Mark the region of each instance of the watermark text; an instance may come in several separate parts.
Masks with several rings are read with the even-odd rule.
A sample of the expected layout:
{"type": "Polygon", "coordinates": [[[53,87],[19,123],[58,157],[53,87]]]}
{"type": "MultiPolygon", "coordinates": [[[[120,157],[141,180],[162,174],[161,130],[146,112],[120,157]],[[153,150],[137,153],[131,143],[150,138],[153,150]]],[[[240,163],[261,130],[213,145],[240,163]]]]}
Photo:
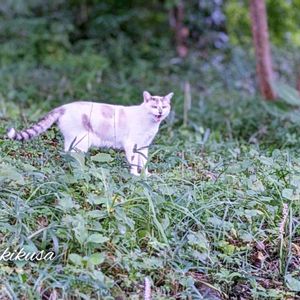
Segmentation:
{"type": "Polygon", "coordinates": [[[41,260],[47,261],[54,260],[56,256],[54,251],[45,252],[44,250],[40,251],[32,252],[27,252],[22,248],[18,250],[11,251],[9,250],[11,249],[7,248],[1,253],[0,251],[0,261],[43,261],[41,260]]]}

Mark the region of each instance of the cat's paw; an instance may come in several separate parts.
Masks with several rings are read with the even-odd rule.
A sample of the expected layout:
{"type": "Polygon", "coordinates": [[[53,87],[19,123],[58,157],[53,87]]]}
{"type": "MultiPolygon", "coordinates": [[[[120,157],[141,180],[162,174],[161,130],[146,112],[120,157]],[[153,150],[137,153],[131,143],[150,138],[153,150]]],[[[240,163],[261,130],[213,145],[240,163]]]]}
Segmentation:
{"type": "Polygon", "coordinates": [[[140,176],[141,174],[135,169],[131,169],[130,172],[132,175],[136,176],[140,176]]]}
{"type": "Polygon", "coordinates": [[[146,177],[148,177],[152,176],[152,172],[151,174],[147,169],[144,173],[146,177]]]}

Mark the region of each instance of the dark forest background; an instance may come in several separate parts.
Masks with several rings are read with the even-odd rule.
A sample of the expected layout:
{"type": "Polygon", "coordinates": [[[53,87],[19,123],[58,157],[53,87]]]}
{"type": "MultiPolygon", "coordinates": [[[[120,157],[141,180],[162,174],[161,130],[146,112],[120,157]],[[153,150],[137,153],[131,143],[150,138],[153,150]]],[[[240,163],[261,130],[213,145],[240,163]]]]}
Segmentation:
{"type": "MultiPolygon", "coordinates": [[[[235,91],[243,98],[255,95],[257,88],[254,47],[252,40],[250,14],[248,1],[237,0],[227,1],[218,0],[214,1],[199,0],[183,1],[132,1],[60,0],[46,1],[30,0],[26,1],[8,0],[0,3],[0,39],[1,43],[0,54],[1,74],[0,91],[4,98],[13,102],[21,109],[34,105],[38,109],[47,109],[61,103],[69,102],[78,99],[92,99],[104,102],[132,104],[141,101],[141,92],[148,89],[156,95],[175,91],[174,107],[182,110],[185,82],[190,83],[194,108],[198,108],[200,99],[215,99],[217,107],[222,102],[227,92],[221,97],[213,96],[223,88],[231,93],[235,91]],[[181,22],[183,30],[181,41],[177,40],[176,11],[183,4],[181,22]]],[[[276,78],[288,83],[293,87],[297,87],[298,76],[300,35],[299,28],[299,1],[288,1],[266,1],[273,65],[276,78]]]]}

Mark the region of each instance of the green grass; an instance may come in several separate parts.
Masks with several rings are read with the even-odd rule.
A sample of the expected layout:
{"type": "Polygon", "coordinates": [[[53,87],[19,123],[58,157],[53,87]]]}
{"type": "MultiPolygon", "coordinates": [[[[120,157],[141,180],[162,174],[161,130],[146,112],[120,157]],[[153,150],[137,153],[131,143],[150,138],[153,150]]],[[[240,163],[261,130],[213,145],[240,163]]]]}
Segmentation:
{"type": "Polygon", "coordinates": [[[106,149],[93,149],[87,155],[63,153],[62,139],[55,127],[37,139],[22,144],[2,138],[0,144],[0,250],[23,247],[28,251],[54,250],[58,255],[53,262],[0,262],[0,298],[47,299],[52,295],[65,299],[139,299],[143,294],[145,277],[151,278],[153,299],[238,299],[241,295],[246,299],[292,299],[300,289],[299,274],[299,209],[300,191],[299,128],[288,121],[273,117],[267,113],[258,97],[252,93],[253,62],[244,56],[242,67],[232,61],[226,65],[216,62],[216,56],[201,62],[195,53],[184,63],[175,61],[166,55],[148,60],[142,54],[129,64],[120,52],[108,53],[112,48],[99,53],[61,53],[58,60],[49,55],[38,64],[29,60],[3,64],[0,73],[0,135],[4,135],[8,126],[25,127],[56,105],[78,99],[130,104],[139,103],[144,88],[159,94],[175,91],[172,115],[162,127],[150,150],[151,160],[149,167],[153,174],[150,178],[130,176],[124,153],[106,149]],[[192,88],[193,107],[189,114],[188,127],[182,127],[183,92],[181,85],[183,80],[189,80],[192,88]],[[285,220],[283,214],[284,203],[289,209],[285,220]],[[280,236],[280,225],[284,219],[284,233],[280,236]]]}
{"type": "Polygon", "coordinates": [[[61,152],[62,144],[58,133],[52,130],[46,135],[30,143],[21,144],[5,140],[1,142],[1,250],[9,246],[13,249],[22,246],[32,250],[55,250],[58,254],[57,259],[51,263],[1,263],[1,277],[5,278],[5,286],[11,295],[25,295],[29,299],[36,299],[43,293],[48,295],[55,290],[63,297],[78,296],[83,294],[98,298],[102,295],[136,297],[142,293],[144,276],[149,276],[153,282],[153,295],[158,299],[184,298],[191,294],[196,298],[206,293],[215,294],[219,291],[232,298],[237,297],[241,288],[244,293],[260,299],[272,296],[278,299],[288,294],[289,288],[284,285],[284,279],[287,274],[297,275],[298,263],[294,244],[299,243],[298,217],[299,213],[299,179],[300,161],[293,150],[262,150],[258,146],[231,140],[219,142],[211,138],[202,146],[203,134],[189,130],[175,130],[165,124],[151,150],[152,157],[150,167],[154,175],[148,179],[130,177],[123,153],[93,150],[86,156],[78,154],[73,157],[61,152]],[[289,212],[283,239],[279,239],[279,225],[282,219],[283,202],[288,204],[289,212]],[[94,239],[88,239],[95,233],[94,239]]]}

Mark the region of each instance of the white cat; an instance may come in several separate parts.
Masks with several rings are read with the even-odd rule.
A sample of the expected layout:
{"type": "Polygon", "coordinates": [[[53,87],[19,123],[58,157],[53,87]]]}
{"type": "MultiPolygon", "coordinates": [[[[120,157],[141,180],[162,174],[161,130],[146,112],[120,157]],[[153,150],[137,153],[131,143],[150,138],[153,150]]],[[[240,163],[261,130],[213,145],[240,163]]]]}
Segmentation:
{"type": "Polygon", "coordinates": [[[146,175],[149,172],[145,166],[147,162],[148,154],[148,148],[158,131],[160,123],[168,116],[171,107],[170,103],[173,93],[163,96],[152,96],[149,92],[144,91],[143,96],[144,100],[142,104],[133,106],[112,105],[92,102],[75,102],[61,106],[51,111],[35,124],[25,130],[18,132],[13,128],[9,129],[7,135],[11,139],[22,141],[30,139],[44,132],[56,122],[64,137],[64,151],[74,151],[79,150],[86,153],[91,146],[102,147],[109,147],[125,150],[126,157],[131,167],[130,173],[138,176],[144,167],[146,175]]]}

